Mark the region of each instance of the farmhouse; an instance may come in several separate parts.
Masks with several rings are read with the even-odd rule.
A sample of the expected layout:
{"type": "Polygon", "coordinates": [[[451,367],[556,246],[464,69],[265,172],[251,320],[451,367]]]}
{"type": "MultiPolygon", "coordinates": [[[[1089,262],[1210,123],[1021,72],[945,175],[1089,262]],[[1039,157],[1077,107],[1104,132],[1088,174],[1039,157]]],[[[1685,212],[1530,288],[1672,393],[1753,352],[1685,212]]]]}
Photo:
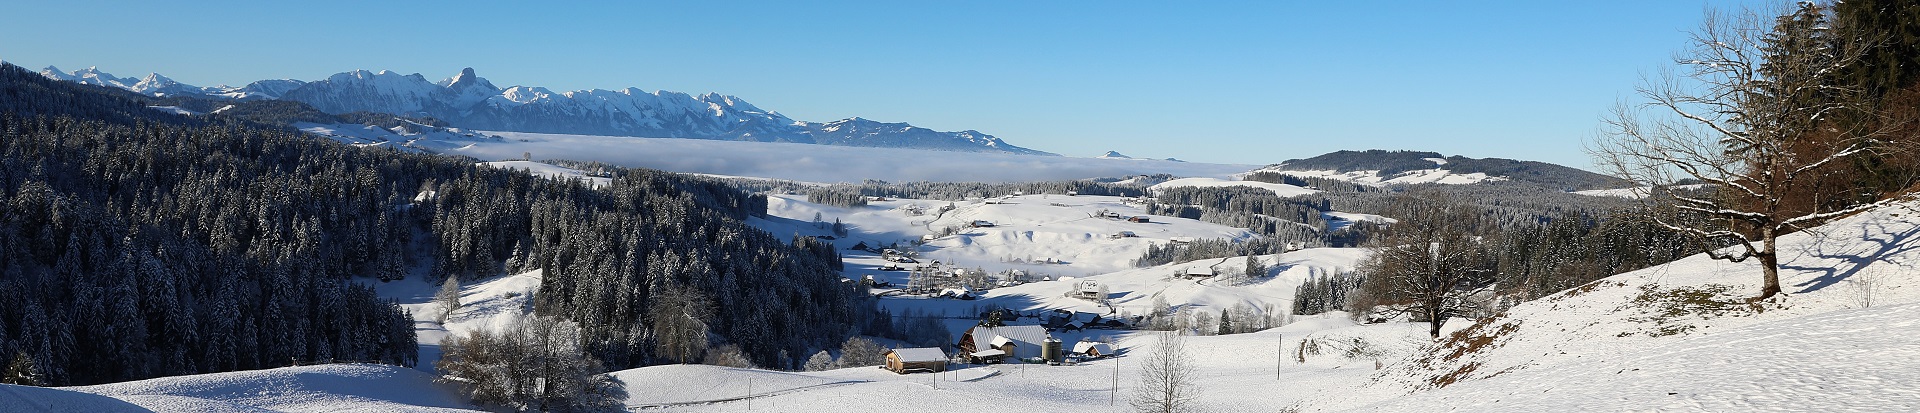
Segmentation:
{"type": "Polygon", "coordinates": [[[1127,222],[1142,223],[1149,223],[1150,219],[1146,216],[1134,216],[1127,218],[1127,222]]]}
{"type": "Polygon", "coordinates": [[[1082,280],[1076,283],[1075,289],[1070,292],[1068,296],[1075,298],[1094,300],[1098,301],[1106,298],[1107,294],[1107,289],[1095,280],[1082,280]]]}
{"type": "Polygon", "coordinates": [[[1046,340],[1051,338],[1042,326],[1035,325],[993,327],[975,326],[965,332],[957,346],[971,361],[984,363],[1001,361],[1007,358],[1024,359],[1040,357],[1046,340]]]}
{"type": "Polygon", "coordinates": [[[1083,341],[1076,343],[1072,351],[1074,354],[1089,358],[1098,358],[1110,356],[1114,353],[1111,346],[1105,343],[1089,341],[1083,341]]]}
{"type": "Polygon", "coordinates": [[[1182,277],[1190,279],[1203,278],[1210,278],[1215,276],[1216,274],[1212,267],[1208,266],[1198,266],[1196,267],[1189,267],[1183,272],[1182,277]]]}
{"type": "Polygon", "coordinates": [[[1137,237],[1138,235],[1132,231],[1120,231],[1110,235],[1110,239],[1116,239],[1137,237]]]}
{"type": "Polygon", "coordinates": [[[926,347],[924,348],[905,348],[889,350],[886,354],[886,363],[885,368],[900,374],[919,371],[936,372],[945,371],[947,358],[945,353],[939,348],[926,347]]]}

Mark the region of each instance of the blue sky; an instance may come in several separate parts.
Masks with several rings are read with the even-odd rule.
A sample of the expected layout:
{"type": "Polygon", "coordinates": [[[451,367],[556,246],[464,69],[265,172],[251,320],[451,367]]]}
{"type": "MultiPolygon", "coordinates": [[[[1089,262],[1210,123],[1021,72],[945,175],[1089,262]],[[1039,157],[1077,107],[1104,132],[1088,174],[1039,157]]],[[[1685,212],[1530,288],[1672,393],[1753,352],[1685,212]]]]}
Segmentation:
{"type": "Polygon", "coordinates": [[[978,130],[1027,147],[1075,156],[1094,156],[1106,151],[1208,162],[1266,164],[1344,149],[1415,149],[1470,156],[1538,160],[1585,168],[1592,164],[1580,148],[1610,104],[1629,96],[1641,74],[1655,71],[1679,48],[1707,5],[1730,6],[1738,1],[1678,1],[1348,2],[627,2],[548,4],[525,2],[101,2],[8,2],[0,19],[0,59],[37,69],[53,64],[69,71],[92,65],[121,77],[158,72],[191,85],[240,84],[264,78],[316,79],[353,69],[390,70],[441,79],[469,66],[499,86],[530,85],[562,90],[629,87],[729,94],[800,120],[828,121],[855,116],[945,130],[978,130]]]}

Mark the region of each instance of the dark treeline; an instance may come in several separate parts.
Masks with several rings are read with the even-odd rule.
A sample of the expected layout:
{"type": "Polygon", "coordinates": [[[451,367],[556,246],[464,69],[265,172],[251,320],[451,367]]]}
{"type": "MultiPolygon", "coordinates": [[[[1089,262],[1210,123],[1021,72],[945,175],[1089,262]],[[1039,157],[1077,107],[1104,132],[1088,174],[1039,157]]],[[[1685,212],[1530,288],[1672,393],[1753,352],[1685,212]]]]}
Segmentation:
{"type": "Polygon", "coordinates": [[[1291,314],[1298,315],[1312,315],[1332,311],[1342,311],[1347,309],[1348,295],[1357,289],[1366,280],[1352,273],[1339,272],[1325,275],[1314,274],[1297,287],[1291,314]]]}
{"type": "Polygon", "coordinates": [[[1630,208],[1611,211],[1598,215],[1568,214],[1542,224],[1506,229],[1487,239],[1497,261],[1496,272],[1501,290],[1523,300],[1530,300],[1620,273],[1654,266],[1704,251],[1704,247],[1678,234],[1660,228],[1647,219],[1645,211],[1630,208]]]}
{"type": "Polygon", "coordinates": [[[88,384],[175,375],[283,366],[301,362],[360,361],[413,365],[416,351],[411,318],[392,302],[379,300],[370,287],[345,282],[353,274],[397,275],[402,265],[396,253],[409,228],[407,214],[395,206],[407,199],[393,183],[379,177],[407,166],[406,158],[383,162],[345,150],[326,150],[309,138],[228,126],[120,125],[63,118],[20,118],[0,116],[0,190],[7,198],[0,214],[0,302],[0,353],[30,357],[47,384],[88,384]]]}
{"type": "Polygon", "coordinates": [[[819,204],[846,207],[857,207],[867,205],[867,196],[863,195],[855,188],[848,186],[823,186],[808,188],[805,192],[808,202],[819,204]]]}
{"type": "MultiPolygon", "coordinates": [[[[1160,244],[1151,244],[1145,252],[1132,263],[1137,267],[1146,267],[1180,262],[1250,255],[1263,255],[1286,253],[1290,246],[1288,242],[1262,238],[1244,241],[1236,241],[1224,239],[1200,239],[1182,243],[1160,244]]],[[[1300,244],[1293,244],[1295,248],[1300,244]]]]}
{"type": "Polygon", "coordinates": [[[1240,186],[1221,187],[1177,187],[1156,190],[1156,204],[1152,205],[1149,212],[1154,214],[1194,219],[1250,229],[1263,235],[1276,236],[1290,233],[1304,228],[1307,234],[1315,234],[1326,231],[1328,224],[1322,215],[1327,209],[1325,199],[1316,201],[1303,198],[1280,198],[1272,190],[1240,186]]]}
{"type": "Polygon", "coordinates": [[[1411,192],[1438,191],[1454,195],[1456,199],[1477,207],[1483,211],[1472,232],[1486,234],[1498,229],[1508,229],[1539,225],[1567,215],[1604,215],[1611,211],[1635,206],[1639,202],[1626,198],[1579,195],[1544,185],[1509,181],[1461,185],[1391,185],[1386,192],[1342,193],[1319,193],[1293,197],[1306,202],[1322,202],[1335,211],[1364,213],[1394,217],[1397,197],[1411,192]]]}

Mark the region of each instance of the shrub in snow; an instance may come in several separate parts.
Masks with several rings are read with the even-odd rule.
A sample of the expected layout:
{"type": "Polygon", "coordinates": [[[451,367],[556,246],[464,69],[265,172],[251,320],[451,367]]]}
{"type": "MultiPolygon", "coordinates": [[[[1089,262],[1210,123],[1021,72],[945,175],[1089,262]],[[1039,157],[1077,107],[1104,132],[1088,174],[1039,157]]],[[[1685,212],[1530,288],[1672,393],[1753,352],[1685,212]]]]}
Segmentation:
{"type": "Polygon", "coordinates": [[[561,411],[600,411],[617,409],[626,397],[622,388],[609,376],[600,373],[602,364],[583,351],[578,342],[579,328],[577,324],[543,316],[537,316],[513,322],[499,331],[477,330],[465,336],[451,337],[443,342],[444,356],[435,366],[444,373],[440,381],[458,384],[472,401],[478,404],[506,407],[518,410],[561,411]]]}

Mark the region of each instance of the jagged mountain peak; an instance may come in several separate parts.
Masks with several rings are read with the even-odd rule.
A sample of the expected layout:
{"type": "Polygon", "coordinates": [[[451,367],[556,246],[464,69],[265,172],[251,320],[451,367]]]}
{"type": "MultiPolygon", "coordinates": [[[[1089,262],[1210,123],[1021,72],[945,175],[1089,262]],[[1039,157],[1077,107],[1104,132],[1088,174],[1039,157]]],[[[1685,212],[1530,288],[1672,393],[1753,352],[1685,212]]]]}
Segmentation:
{"type": "Polygon", "coordinates": [[[356,70],[340,72],[310,83],[296,80],[263,80],[240,87],[195,88],[155,74],[145,79],[121,79],[100,72],[94,67],[68,74],[49,66],[42,74],[50,78],[126,89],[150,95],[196,94],[233,99],[274,99],[300,102],[326,113],[374,112],[413,117],[434,117],[468,129],[523,132],[810,143],[856,146],[891,147],[1045,155],[1053,154],[1014,146],[980,131],[942,132],[905,123],[888,123],[853,117],[823,124],[791,119],[775,111],[762,109],[739,97],[715,92],[695,94],[663,90],[647,91],[634,87],[612,90],[594,89],[559,92],[536,86],[497,87],[468,66],[445,80],[431,81],[419,73],[405,74],[389,70],[356,70]]]}
{"type": "Polygon", "coordinates": [[[1122,154],[1116,151],[1108,151],[1098,158],[1109,158],[1128,159],[1132,159],[1132,157],[1122,154]]]}

